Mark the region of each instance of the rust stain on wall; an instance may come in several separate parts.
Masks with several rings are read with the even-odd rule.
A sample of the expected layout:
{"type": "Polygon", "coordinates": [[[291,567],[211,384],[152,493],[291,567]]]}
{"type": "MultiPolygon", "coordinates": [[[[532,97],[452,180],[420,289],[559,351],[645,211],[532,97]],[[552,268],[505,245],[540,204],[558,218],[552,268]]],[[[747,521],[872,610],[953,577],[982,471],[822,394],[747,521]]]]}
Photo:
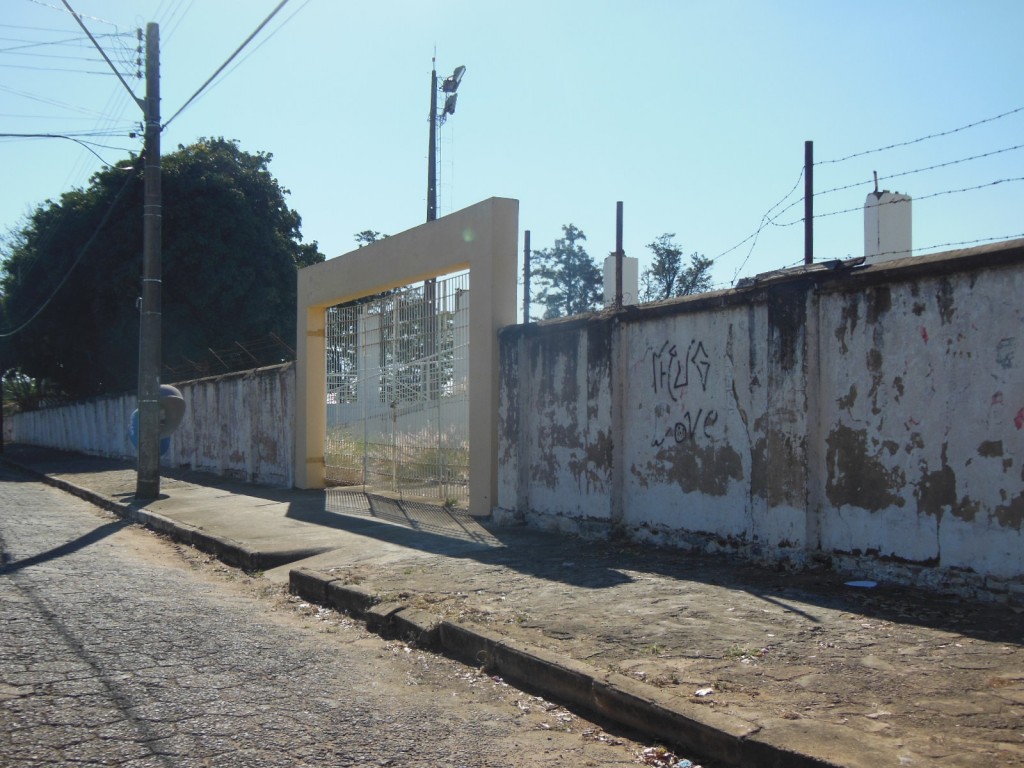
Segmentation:
{"type": "Polygon", "coordinates": [[[562,333],[545,337],[534,342],[531,346],[531,361],[535,375],[535,379],[538,383],[539,395],[557,403],[573,403],[578,399],[577,382],[578,336],[571,333],[562,333]],[[565,364],[561,379],[557,382],[554,376],[560,362],[565,364]]]}
{"type": "Polygon", "coordinates": [[[582,453],[574,455],[568,462],[568,469],[575,479],[578,486],[587,490],[604,490],[607,486],[607,481],[612,464],[612,451],[613,447],[611,436],[602,431],[597,434],[596,439],[585,446],[582,453]]]}
{"type": "Polygon", "coordinates": [[[836,506],[855,506],[872,511],[879,511],[895,505],[901,507],[906,503],[896,492],[906,485],[905,473],[899,468],[886,468],[877,457],[868,452],[866,430],[856,430],[844,425],[838,425],[827,437],[827,462],[828,472],[826,491],[829,501],[836,506]]]}
{"type": "Polygon", "coordinates": [[[984,441],[980,443],[977,450],[979,456],[987,458],[1003,457],[1003,444],[1001,440],[997,440],[995,441],[984,441]]]}
{"type": "Polygon", "coordinates": [[[1007,504],[998,506],[994,510],[994,516],[1001,526],[1012,528],[1020,532],[1024,518],[1024,491],[1010,500],[1007,504]]]}
{"type": "Polygon", "coordinates": [[[769,327],[775,330],[777,337],[773,340],[774,346],[773,353],[783,370],[791,370],[801,355],[807,320],[807,287],[798,285],[791,287],[787,286],[772,294],[767,304],[769,327]]]}
{"type": "Polygon", "coordinates": [[[965,496],[957,499],[957,480],[955,472],[948,464],[947,456],[948,444],[944,443],[941,452],[941,467],[937,470],[923,473],[914,488],[914,494],[917,501],[918,513],[932,516],[941,521],[943,515],[947,510],[954,516],[966,522],[973,522],[981,507],[980,503],[965,496]]]}
{"type": "Polygon", "coordinates": [[[948,278],[943,277],[940,281],[936,296],[938,306],[942,325],[946,325],[952,323],[955,315],[955,302],[952,285],[948,278]]]}
{"type": "Polygon", "coordinates": [[[656,454],[653,461],[648,462],[643,473],[649,475],[649,483],[674,482],[685,492],[696,492],[718,497],[726,495],[730,480],[738,481],[743,479],[742,463],[739,454],[729,446],[700,446],[689,444],[680,446],[665,447],[656,454]]]}
{"type": "Polygon", "coordinates": [[[766,499],[771,506],[791,505],[798,506],[805,503],[807,482],[806,471],[806,439],[794,440],[793,436],[777,430],[769,430],[767,434],[756,441],[753,448],[750,485],[752,495],[766,499]]]}
{"type": "Polygon", "coordinates": [[[847,395],[837,399],[837,405],[842,409],[847,410],[853,407],[857,399],[858,393],[856,385],[851,384],[847,395]]]}
{"type": "Polygon", "coordinates": [[[880,318],[884,314],[891,310],[892,303],[890,286],[881,286],[867,292],[866,298],[867,302],[867,323],[874,325],[880,318]]]}
{"type": "Polygon", "coordinates": [[[847,334],[852,334],[858,324],[859,318],[859,301],[857,296],[853,295],[847,297],[847,302],[841,307],[841,313],[840,322],[835,331],[835,336],[840,346],[842,353],[845,354],[849,351],[846,342],[847,334]]]}

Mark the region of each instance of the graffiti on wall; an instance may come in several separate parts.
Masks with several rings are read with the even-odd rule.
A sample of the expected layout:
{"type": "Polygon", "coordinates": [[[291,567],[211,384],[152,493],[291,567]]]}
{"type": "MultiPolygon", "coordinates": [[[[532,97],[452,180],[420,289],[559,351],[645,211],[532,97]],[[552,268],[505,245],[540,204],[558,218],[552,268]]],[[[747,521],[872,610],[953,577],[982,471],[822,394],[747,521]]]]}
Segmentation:
{"type": "Polygon", "coordinates": [[[713,429],[719,418],[715,409],[701,407],[699,403],[692,403],[691,392],[706,393],[711,366],[711,360],[702,341],[693,338],[684,349],[680,345],[667,340],[658,348],[648,347],[652,360],[652,387],[655,395],[668,400],[655,405],[655,425],[651,441],[652,447],[660,447],[670,439],[679,444],[704,438],[711,438],[713,429]],[[672,412],[680,407],[685,409],[681,416],[673,421],[672,412]]]}

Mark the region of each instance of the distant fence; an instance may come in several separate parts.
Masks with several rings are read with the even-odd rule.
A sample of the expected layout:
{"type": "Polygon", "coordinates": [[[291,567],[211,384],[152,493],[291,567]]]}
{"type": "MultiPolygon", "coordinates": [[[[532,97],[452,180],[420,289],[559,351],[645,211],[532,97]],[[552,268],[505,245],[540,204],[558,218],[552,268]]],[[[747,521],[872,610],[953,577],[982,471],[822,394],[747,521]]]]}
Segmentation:
{"type": "MultiPolygon", "coordinates": [[[[190,468],[259,484],[290,487],[293,483],[295,375],[294,362],[173,384],[181,391],[186,404],[185,418],[171,440],[171,448],[161,460],[163,466],[190,468]]],[[[132,393],[12,415],[5,422],[7,441],[43,446],[112,458],[135,459],[136,451],[128,436],[128,426],[138,398],[132,393]]]]}

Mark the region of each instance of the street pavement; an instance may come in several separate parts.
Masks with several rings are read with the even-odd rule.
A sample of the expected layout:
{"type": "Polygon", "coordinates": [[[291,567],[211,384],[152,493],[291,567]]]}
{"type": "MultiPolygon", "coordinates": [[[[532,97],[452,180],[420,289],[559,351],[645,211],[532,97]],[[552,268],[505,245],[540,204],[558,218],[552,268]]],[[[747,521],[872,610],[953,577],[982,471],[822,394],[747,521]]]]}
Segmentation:
{"type": "Polygon", "coordinates": [[[799,572],[758,568],[724,556],[701,556],[616,542],[597,542],[521,527],[502,527],[450,511],[364,495],[352,490],[305,491],[265,488],[194,472],[164,469],[159,500],[135,502],[135,467],[123,462],[20,445],[5,446],[4,460],[89,501],[279,583],[308,600],[347,611],[378,631],[443,652],[534,692],[587,711],[592,716],[730,766],[1024,766],[1024,611],[1017,605],[972,602],[893,585],[849,586],[874,579],[871,573],[845,578],[827,571],[799,572]]]}

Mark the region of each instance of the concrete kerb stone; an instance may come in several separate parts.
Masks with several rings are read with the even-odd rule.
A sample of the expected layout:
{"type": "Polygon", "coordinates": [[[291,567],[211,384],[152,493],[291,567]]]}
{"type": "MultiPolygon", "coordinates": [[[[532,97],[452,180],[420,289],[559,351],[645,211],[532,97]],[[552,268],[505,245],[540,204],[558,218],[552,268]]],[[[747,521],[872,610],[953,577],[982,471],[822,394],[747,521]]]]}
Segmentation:
{"type": "Polygon", "coordinates": [[[273,567],[291,561],[273,562],[283,558],[267,558],[235,541],[211,535],[200,529],[138,507],[131,503],[114,499],[61,478],[46,474],[3,457],[4,463],[30,474],[46,484],[64,491],[128,520],[169,536],[180,542],[214,555],[228,564],[252,571],[273,567]]]}
{"type": "Polygon", "coordinates": [[[410,641],[421,647],[435,649],[439,647],[440,639],[440,620],[433,614],[416,608],[406,607],[394,614],[391,618],[393,632],[395,636],[410,641]]]}
{"type": "Polygon", "coordinates": [[[326,585],[327,605],[332,608],[346,612],[355,617],[362,619],[366,614],[379,600],[375,594],[357,585],[346,584],[331,578],[326,585]]]}
{"type": "Polygon", "coordinates": [[[702,754],[713,755],[724,762],[734,765],[752,764],[744,760],[743,741],[760,730],[749,722],[710,709],[702,705],[689,704],[658,689],[617,673],[608,673],[602,677],[595,678],[590,705],[593,710],[614,721],[672,743],[680,743],[702,754]]]}
{"type": "Polygon", "coordinates": [[[322,602],[366,621],[368,628],[383,634],[401,637],[496,675],[500,674],[535,691],[589,711],[602,718],[672,744],[681,745],[732,765],[765,768],[836,768],[836,764],[774,745],[759,736],[759,728],[744,720],[688,702],[617,673],[601,674],[586,664],[484,629],[437,618],[428,612],[393,602],[382,603],[365,587],[344,584],[329,575],[304,568],[290,570],[290,591],[312,602],[322,602]]]}
{"type": "Polygon", "coordinates": [[[397,602],[378,602],[370,608],[365,614],[364,619],[369,630],[385,636],[391,635],[392,627],[392,617],[401,610],[406,607],[405,604],[397,602]]]}
{"type": "MultiPolygon", "coordinates": [[[[379,631],[417,642],[423,647],[439,650],[452,657],[590,711],[603,718],[673,744],[677,744],[737,766],[784,768],[836,768],[837,764],[781,746],[748,722],[689,703],[616,673],[600,675],[586,665],[535,647],[529,647],[480,627],[468,627],[399,603],[381,604],[379,596],[358,585],[344,584],[336,577],[299,567],[290,571],[290,590],[313,603],[328,605],[365,621],[379,631]]],[[[28,472],[40,480],[123,517],[208,552],[227,562],[253,571],[281,564],[288,553],[268,557],[235,541],[213,536],[199,529],[77,485],[0,457],[6,464],[28,472]]]]}

